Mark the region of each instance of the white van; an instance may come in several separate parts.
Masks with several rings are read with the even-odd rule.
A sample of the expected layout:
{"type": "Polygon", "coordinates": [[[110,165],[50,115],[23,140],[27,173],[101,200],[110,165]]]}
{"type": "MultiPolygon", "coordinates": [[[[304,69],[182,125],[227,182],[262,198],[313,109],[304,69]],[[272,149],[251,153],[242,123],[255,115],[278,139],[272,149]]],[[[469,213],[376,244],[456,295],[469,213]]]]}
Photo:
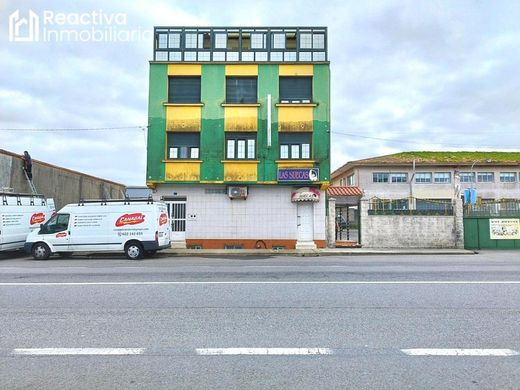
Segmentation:
{"type": "Polygon", "coordinates": [[[124,200],[102,200],[82,201],[77,204],[69,204],[63,208],[38,230],[34,231],[28,236],[24,247],[27,252],[32,254],[35,259],[45,260],[55,253],[65,256],[75,252],[104,252],[123,251],[128,259],[141,259],[144,255],[151,256],[158,250],[170,247],[170,225],[168,219],[167,208],[164,203],[155,202],[151,199],[126,199],[124,200]]]}
{"type": "Polygon", "coordinates": [[[27,236],[32,230],[39,229],[40,225],[49,219],[55,211],[54,203],[53,199],[45,199],[43,196],[35,195],[8,193],[0,193],[0,251],[15,250],[23,249],[27,236]]]}

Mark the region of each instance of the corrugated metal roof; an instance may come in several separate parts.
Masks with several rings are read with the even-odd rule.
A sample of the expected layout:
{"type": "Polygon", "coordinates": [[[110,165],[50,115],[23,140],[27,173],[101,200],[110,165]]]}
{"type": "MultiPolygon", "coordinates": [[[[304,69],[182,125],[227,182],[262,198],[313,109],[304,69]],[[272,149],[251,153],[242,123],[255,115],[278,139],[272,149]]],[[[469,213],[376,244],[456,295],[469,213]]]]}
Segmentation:
{"type": "Polygon", "coordinates": [[[330,186],[327,191],[329,196],[362,196],[362,191],[359,187],[355,186],[330,186]]]}

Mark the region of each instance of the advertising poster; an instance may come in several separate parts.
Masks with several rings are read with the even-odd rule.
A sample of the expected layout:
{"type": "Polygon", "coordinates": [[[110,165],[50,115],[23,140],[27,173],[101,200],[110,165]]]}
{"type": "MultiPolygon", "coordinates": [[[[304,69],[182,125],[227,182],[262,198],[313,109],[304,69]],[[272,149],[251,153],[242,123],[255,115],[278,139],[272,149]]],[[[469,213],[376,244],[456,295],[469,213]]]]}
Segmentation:
{"type": "Polygon", "coordinates": [[[515,219],[510,218],[506,219],[489,219],[490,229],[490,238],[493,239],[502,239],[500,240],[509,239],[520,239],[520,219],[515,219]]]}

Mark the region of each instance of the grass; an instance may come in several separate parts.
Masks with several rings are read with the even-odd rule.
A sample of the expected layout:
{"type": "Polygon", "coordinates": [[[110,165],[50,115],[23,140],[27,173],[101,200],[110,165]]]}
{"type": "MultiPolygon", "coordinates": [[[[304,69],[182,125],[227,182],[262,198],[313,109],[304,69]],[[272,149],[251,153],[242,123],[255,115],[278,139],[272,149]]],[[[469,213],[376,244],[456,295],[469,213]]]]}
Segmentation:
{"type": "Polygon", "coordinates": [[[408,161],[414,159],[418,162],[471,162],[508,163],[520,163],[520,152],[490,152],[472,151],[443,152],[421,151],[416,152],[403,152],[387,156],[400,160],[404,160],[408,161]]]}

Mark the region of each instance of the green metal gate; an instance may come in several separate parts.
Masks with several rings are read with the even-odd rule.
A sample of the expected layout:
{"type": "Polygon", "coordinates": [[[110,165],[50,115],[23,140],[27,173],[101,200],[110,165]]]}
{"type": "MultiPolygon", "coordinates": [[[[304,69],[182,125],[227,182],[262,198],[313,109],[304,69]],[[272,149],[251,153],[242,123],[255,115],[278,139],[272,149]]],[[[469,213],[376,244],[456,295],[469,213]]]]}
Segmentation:
{"type": "Polygon", "coordinates": [[[466,249],[520,249],[519,227],[520,225],[520,200],[509,200],[506,201],[482,202],[474,206],[467,206],[464,210],[464,245],[466,249]]]}

